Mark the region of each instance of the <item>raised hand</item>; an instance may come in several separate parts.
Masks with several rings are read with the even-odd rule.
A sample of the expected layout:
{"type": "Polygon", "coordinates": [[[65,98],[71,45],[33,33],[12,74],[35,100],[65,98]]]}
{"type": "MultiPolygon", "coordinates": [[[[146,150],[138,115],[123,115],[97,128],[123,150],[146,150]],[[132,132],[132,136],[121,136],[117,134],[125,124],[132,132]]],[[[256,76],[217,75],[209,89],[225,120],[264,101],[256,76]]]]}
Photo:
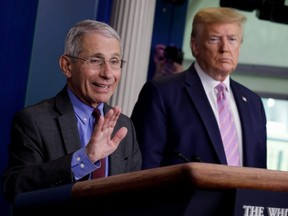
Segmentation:
{"type": "Polygon", "coordinates": [[[121,108],[117,106],[113,107],[115,108],[109,110],[106,114],[105,117],[101,116],[100,117],[98,122],[95,126],[90,140],[86,147],[87,153],[91,161],[94,162],[103,158],[106,157],[114,152],[117,148],[122,139],[126,136],[127,132],[127,128],[123,127],[119,129],[113,137],[111,137],[113,131],[119,117],[121,113],[121,108]]]}

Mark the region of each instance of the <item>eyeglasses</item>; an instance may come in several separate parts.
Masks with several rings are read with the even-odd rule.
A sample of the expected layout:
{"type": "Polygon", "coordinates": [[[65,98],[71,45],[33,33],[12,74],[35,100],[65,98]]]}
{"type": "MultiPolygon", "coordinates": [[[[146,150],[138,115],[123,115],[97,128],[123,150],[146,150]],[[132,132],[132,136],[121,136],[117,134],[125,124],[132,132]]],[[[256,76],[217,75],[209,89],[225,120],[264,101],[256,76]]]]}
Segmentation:
{"type": "Polygon", "coordinates": [[[94,69],[98,69],[102,67],[107,62],[108,62],[111,68],[114,69],[118,69],[122,68],[123,65],[126,61],[122,59],[114,58],[109,59],[111,60],[105,61],[105,59],[99,57],[95,57],[87,59],[85,59],[73,56],[67,55],[67,57],[69,57],[83,61],[88,63],[89,66],[94,69]]]}

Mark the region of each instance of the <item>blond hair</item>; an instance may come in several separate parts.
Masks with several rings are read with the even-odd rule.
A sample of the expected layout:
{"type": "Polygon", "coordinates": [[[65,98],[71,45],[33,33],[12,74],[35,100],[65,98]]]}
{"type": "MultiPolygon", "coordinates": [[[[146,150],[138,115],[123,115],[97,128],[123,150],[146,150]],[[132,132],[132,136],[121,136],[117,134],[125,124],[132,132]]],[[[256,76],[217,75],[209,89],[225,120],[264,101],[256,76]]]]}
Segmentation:
{"type": "Polygon", "coordinates": [[[198,11],[194,17],[192,27],[191,37],[196,37],[198,33],[199,27],[200,26],[204,24],[223,23],[234,23],[238,24],[241,29],[242,33],[243,31],[244,25],[246,21],[246,17],[234,9],[225,7],[213,7],[209,8],[205,8],[198,11]]]}

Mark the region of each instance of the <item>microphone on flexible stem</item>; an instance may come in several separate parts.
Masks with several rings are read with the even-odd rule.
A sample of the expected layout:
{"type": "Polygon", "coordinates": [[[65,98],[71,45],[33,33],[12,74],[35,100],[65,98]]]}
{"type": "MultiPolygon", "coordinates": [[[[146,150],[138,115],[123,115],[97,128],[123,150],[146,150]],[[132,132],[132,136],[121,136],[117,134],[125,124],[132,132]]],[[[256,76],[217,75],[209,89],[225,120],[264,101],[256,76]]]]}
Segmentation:
{"type": "Polygon", "coordinates": [[[176,154],[178,158],[180,158],[183,162],[187,163],[192,162],[186,158],[182,153],[178,152],[175,151],[176,154]]]}
{"type": "Polygon", "coordinates": [[[175,151],[176,154],[178,158],[180,158],[183,162],[187,163],[192,162],[201,162],[201,160],[199,156],[193,156],[191,161],[180,152],[175,151]]]}

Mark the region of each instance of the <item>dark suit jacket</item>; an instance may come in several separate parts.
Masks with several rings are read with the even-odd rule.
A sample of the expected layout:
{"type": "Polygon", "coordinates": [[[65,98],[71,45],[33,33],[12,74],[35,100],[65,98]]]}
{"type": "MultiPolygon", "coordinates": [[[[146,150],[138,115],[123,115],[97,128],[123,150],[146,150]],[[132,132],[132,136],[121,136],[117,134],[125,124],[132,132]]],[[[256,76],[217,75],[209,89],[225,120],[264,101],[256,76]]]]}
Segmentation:
{"type": "MultiPolygon", "coordinates": [[[[220,164],[227,164],[221,137],[217,122],[199,77],[193,65],[188,70],[171,77],[146,82],[141,91],[138,100],[135,105],[131,118],[135,127],[138,141],[142,155],[142,169],[146,169],[176,164],[186,162],[179,155],[180,152],[188,161],[201,160],[202,162],[220,164]]],[[[235,99],[241,122],[243,145],[243,165],[249,167],[266,168],[266,118],[264,108],[260,97],[245,87],[231,79],[230,84],[235,99]]],[[[219,190],[209,191],[199,189],[195,189],[191,197],[191,199],[184,215],[206,216],[223,215],[233,215],[236,190],[223,191],[219,190]]]]}
{"type": "MultiPolygon", "coordinates": [[[[22,192],[45,188],[54,187],[60,185],[69,184],[74,182],[71,171],[71,159],[73,152],[81,148],[81,144],[79,134],[77,127],[77,122],[74,111],[65,87],[58,95],[53,98],[45,100],[37,104],[24,109],[15,115],[12,127],[11,135],[9,167],[3,176],[4,184],[4,191],[8,199],[12,199],[14,195],[22,192]]],[[[110,166],[109,175],[114,175],[139,170],[141,167],[141,155],[135,134],[135,130],[131,120],[126,116],[121,114],[115,128],[114,132],[124,126],[128,129],[128,133],[122,141],[117,149],[109,158],[110,166]]],[[[105,103],[104,112],[105,113],[112,108],[105,103]]]]}
{"type": "MultiPolygon", "coordinates": [[[[188,160],[193,161],[194,157],[199,157],[202,162],[221,164],[227,164],[220,133],[217,122],[199,77],[193,65],[187,70],[172,77],[156,80],[152,80],[147,82],[143,87],[133,111],[131,118],[135,126],[138,140],[142,154],[142,168],[144,169],[175,164],[184,162],[174,152],[181,152],[188,160]]],[[[234,96],[239,113],[242,128],[243,148],[243,165],[249,167],[266,168],[266,118],[264,108],[260,97],[245,87],[231,79],[230,85],[234,96]]]]}

